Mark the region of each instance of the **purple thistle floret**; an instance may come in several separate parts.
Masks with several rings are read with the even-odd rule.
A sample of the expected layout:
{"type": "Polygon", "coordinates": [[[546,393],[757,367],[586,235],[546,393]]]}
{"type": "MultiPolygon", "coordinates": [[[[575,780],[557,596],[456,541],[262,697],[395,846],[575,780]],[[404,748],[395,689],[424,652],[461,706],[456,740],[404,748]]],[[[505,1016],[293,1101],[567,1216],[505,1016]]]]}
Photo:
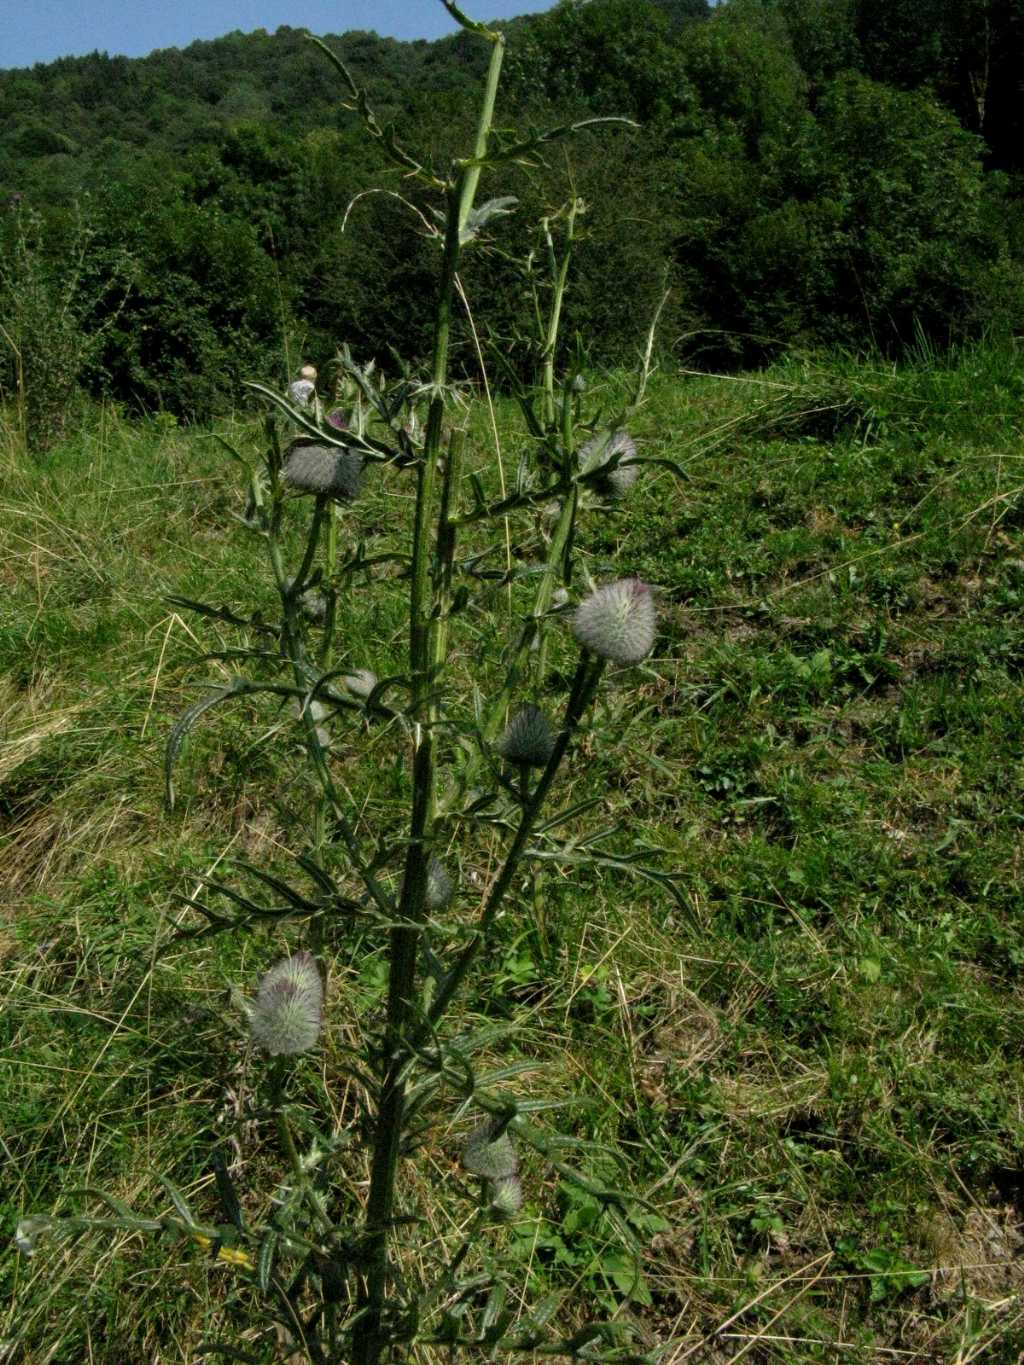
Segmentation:
{"type": "Polygon", "coordinates": [[[349,429],[350,423],[350,414],[343,409],[339,408],[335,408],[328,412],[326,418],[327,422],[332,428],[343,431],[349,429]]]}
{"type": "Polygon", "coordinates": [[[655,636],[656,616],[652,592],[649,586],[636,578],[619,580],[598,589],[582,602],[574,614],[572,628],[577,641],[591,652],[611,662],[623,664],[637,663],[648,655],[653,646],[655,636]]]}
{"type": "Polygon", "coordinates": [[[309,952],[301,951],[271,967],[260,983],[256,1000],[250,1011],[250,1028],[253,1041],[272,1055],[297,1055],[313,1047],[318,1040],[322,1024],[323,992],[319,971],[315,960],[309,952]]]}

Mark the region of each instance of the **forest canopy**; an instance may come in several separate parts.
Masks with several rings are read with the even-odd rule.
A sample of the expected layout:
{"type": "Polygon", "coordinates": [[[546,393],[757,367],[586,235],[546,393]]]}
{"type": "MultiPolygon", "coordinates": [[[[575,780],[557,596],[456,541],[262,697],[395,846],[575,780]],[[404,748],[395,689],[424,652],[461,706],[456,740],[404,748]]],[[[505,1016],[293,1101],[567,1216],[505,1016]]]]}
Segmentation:
{"type": "MultiPolygon", "coordinates": [[[[661,345],[700,365],[758,364],[788,349],[830,345],[895,352],[923,337],[938,345],[994,329],[1012,333],[1024,323],[1023,101],[1024,0],[724,0],[712,10],[701,0],[562,0],[551,11],[506,23],[508,54],[500,120],[520,128],[618,114],[631,122],[575,137],[570,149],[485,187],[519,201],[474,259],[465,284],[470,300],[485,300],[490,336],[515,357],[520,328],[514,301],[539,220],[576,195],[586,203],[567,328],[595,365],[629,361],[668,282],[661,345]]],[[[338,75],[300,29],[280,28],[169,49],[135,60],[98,53],[0,74],[0,314],[7,332],[0,381],[9,390],[32,350],[65,348],[74,379],[135,409],[202,419],[239,401],[241,379],[256,372],[279,379],[299,358],[323,362],[344,342],[359,354],[416,363],[426,336],[434,245],[422,227],[431,206],[368,149],[356,116],[342,107],[338,75]],[[63,320],[88,346],[47,331],[64,301],[63,320]]],[[[467,36],[407,43],[355,31],[328,40],[365,90],[379,120],[440,166],[465,145],[483,57],[467,36]]],[[[475,356],[464,337],[460,363],[472,369],[475,356]]]]}

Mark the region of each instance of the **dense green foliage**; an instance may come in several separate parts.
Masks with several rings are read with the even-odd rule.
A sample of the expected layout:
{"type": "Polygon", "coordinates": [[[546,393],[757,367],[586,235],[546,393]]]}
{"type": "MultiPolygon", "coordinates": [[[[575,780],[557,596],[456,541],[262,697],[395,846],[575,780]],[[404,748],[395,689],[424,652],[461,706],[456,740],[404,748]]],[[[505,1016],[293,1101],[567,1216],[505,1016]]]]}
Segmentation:
{"type": "MultiPolygon", "coordinates": [[[[669,1357],[792,1365],[1017,1361],[1024,1346],[1024,1277],[1020,1257],[1024,1004],[1021,833],[1024,493],[1014,449],[1024,386],[1015,349],[986,347],[891,364],[789,363],[734,378],[656,376],[634,432],[642,450],[683,463],[688,483],[652,471],[619,508],[583,522],[580,565],[600,580],[612,563],[661,587],[656,652],[643,668],[617,674],[565,779],[565,804],[596,798],[609,849],[662,848],[661,867],[682,871],[683,906],[655,886],[593,868],[550,867],[529,903],[501,921],[496,950],[464,1004],[467,1028],[499,1008],[514,1031],[480,1067],[528,1066],[516,1092],[560,1104],[536,1121],[597,1144],[586,1159],[626,1152],[623,1180],[640,1195],[634,1249],[610,1240],[594,1203],[532,1158],[522,1173],[527,1201],[505,1235],[531,1298],[564,1291],[569,1315],[614,1311],[669,1357]]],[[[176,818],[161,811],[163,742],[202,679],[228,680],[235,665],[201,658],[237,636],[166,603],[170,591],[273,619],[275,592],[262,574],[263,546],[233,518],[246,508],[236,465],[209,435],[160,418],[129,424],[108,410],[90,412],[44,464],[24,460],[19,440],[0,439],[0,574],[0,882],[0,1139],[0,1219],[6,1234],[27,1210],[99,1211],[97,1185],[157,1215],[171,1207],[153,1172],[168,1172],[202,1220],[224,1221],[209,1156],[215,1142],[229,1159],[247,1218],[264,1218],[279,1151],[228,986],[249,989],[264,967],[303,938],[301,923],[182,945],[174,932],[203,922],[182,904],[205,875],[231,879],[238,859],[290,876],[291,833],[313,805],[297,720],[269,697],[248,698],[209,714],[183,756],[176,818]]],[[[0,1243],[1,1337],[12,1361],[197,1361],[201,1342],[221,1335],[246,1346],[256,1297],[250,1274],[200,1246],[115,1235],[44,1248],[28,1261],[0,1243]]],[[[297,1103],[332,1111],[341,1134],[357,1122],[349,1054],[386,1000],[382,955],[340,927],[329,938],[331,1030],[295,1079],[297,1103]]],[[[347,602],[341,664],[400,673],[405,653],[403,581],[347,602]]],[[[365,837],[373,838],[409,793],[405,767],[359,762],[387,741],[340,725],[336,761],[365,837]]],[[[402,1209],[454,1248],[464,1207],[451,1135],[443,1125],[429,1136],[429,1164],[410,1163],[402,1209]]],[[[477,639],[451,665],[484,690],[499,682],[510,609],[504,584],[480,582],[467,625],[477,639]]],[[[376,470],[350,515],[369,556],[401,545],[412,507],[399,471],[376,470]]],[[[497,486],[493,431],[482,413],[468,439],[465,472],[497,486]]],[[[497,404],[504,467],[513,469],[523,442],[512,403],[497,404]]],[[[262,449],[258,422],[217,424],[246,457],[262,449]]],[[[461,867],[467,889],[486,884],[493,864],[482,854],[461,867]]],[[[587,396],[615,408],[615,385],[592,375],[587,396]]],[[[294,503],[286,521],[294,560],[304,520],[294,503]]],[[[566,827],[593,833],[593,811],[566,827]]]]}
{"type": "MultiPolygon", "coordinates": [[[[1024,219],[1020,191],[1023,138],[1015,82],[1024,52],[1023,0],[728,0],[710,11],[702,0],[563,0],[549,12],[512,21],[500,118],[520,126],[618,114],[639,126],[576,139],[570,166],[560,153],[496,190],[521,199],[467,279],[470,304],[484,302],[503,349],[515,353],[519,323],[515,309],[522,259],[539,244],[529,225],[577,192],[590,206],[566,337],[578,331],[593,360],[613,363],[630,356],[667,279],[674,287],[662,343],[713,363],[761,361],[795,344],[833,343],[897,350],[923,334],[942,344],[995,327],[1010,331],[1024,323],[1024,219]]],[[[241,373],[283,376],[301,357],[324,362],[344,340],[364,354],[422,355],[434,248],[416,216],[426,205],[368,152],[340,98],[339,78],[298,29],[281,28],[126,60],[98,54],[0,74],[0,246],[13,253],[28,209],[49,221],[48,241],[58,242],[75,213],[85,219],[97,252],[130,257],[135,278],[127,300],[111,290],[80,323],[89,331],[120,309],[84,379],[134,407],[200,417],[236,403],[241,373]]],[[[410,44],[351,32],[333,41],[379,115],[444,164],[464,132],[482,58],[465,36],[410,44]]],[[[3,382],[16,382],[10,347],[4,347],[3,382]]],[[[459,363],[477,364],[465,330],[459,363]]],[[[53,267],[43,246],[38,270],[53,267]]]]}

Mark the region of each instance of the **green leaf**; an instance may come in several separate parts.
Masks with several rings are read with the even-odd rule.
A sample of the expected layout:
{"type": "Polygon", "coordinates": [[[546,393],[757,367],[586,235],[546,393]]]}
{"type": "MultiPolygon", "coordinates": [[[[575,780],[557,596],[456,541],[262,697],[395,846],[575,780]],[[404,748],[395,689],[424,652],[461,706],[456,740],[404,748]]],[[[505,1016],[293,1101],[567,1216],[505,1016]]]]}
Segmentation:
{"type": "Polygon", "coordinates": [[[482,1314],[481,1323],[481,1338],[491,1339],[502,1334],[507,1328],[510,1316],[506,1309],[507,1293],[506,1285],[499,1282],[493,1286],[482,1314]]]}
{"type": "Polygon", "coordinates": [[[166,748],[164,769],[165,781],[165,800],[169,811],[174,810],[175,794],[173,783],[173,771],[185,739],[198,721],[205,713],[229,698],[243,694],[249,689],[243,679],[235,679],[229,687],[217,689],[211,696],[205,698],[188,709],[182,716],[171,731],[166,748]]]}
{"type": "Polygon", "coordinates": [[[157,1173],[157,1179],[169,1196],[177,1212],[188,1228],[196,1227],[196,1220],[188,1203],[182,1191],[165,1176],[157,1173]]]}
{"type": "Polygon", "coordinates": [[[624,1252],[611,1252],[601,1259],[601,1269],[612,1281],[623,1296],[638,1304],[649,1306],[652,1302],[650,1292],[644,1280],[642,1272],[636,1259],[624,1252]]]}
{"type": "Polygon", "coordinates": [[[267,1232],[260,1245],[257,1263],[257,1278],[261,1290],[265,1292],[269,1289],[275,1256],[279,1239],[279,1235],[276,1229],[271,1228],[267,1232]]]}

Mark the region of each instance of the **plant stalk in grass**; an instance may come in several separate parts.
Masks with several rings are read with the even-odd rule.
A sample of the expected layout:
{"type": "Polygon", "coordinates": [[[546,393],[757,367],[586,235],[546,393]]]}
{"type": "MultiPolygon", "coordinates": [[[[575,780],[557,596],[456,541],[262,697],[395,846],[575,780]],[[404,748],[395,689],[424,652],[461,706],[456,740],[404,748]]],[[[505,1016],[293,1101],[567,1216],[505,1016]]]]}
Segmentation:
{"type": "MultiPolygon", "coordinates": [[[[375,1124],[370,1187],[364,1226],[364,1281],[360,1294],[360,1314],[353,1331],[353,1365],[375,1365],[386,1343],[382,1330],[388,1275],[388,1240],[393,1218],[394,1190],[403,1125],[405,1052],[402,1044],[409,1033],[414,1003],[416,959],[426,902],[428,862],[435,815],[434,733],[436,713],[430,699],[437,680],[445,629],[435,613],[431,553],[436,481],[446,403],[452,310],[464,228],[471,212],[489,140],[505,44],[501,34],[491,34],[492,50],[472,161],[464,163],[448,192],[443,262],[435,315],[430,400],[424,449],[418,469],[413,534],[409,620],[410,719],[413,733],[412,810],[399,910],[400,923],[391,930],[387,1014],[384,1035],[384,1081],[375,1124]]],[[[437,539],[453,534],[448,517],[453,478],[450,450],[446,506],[437,539]]]]}

